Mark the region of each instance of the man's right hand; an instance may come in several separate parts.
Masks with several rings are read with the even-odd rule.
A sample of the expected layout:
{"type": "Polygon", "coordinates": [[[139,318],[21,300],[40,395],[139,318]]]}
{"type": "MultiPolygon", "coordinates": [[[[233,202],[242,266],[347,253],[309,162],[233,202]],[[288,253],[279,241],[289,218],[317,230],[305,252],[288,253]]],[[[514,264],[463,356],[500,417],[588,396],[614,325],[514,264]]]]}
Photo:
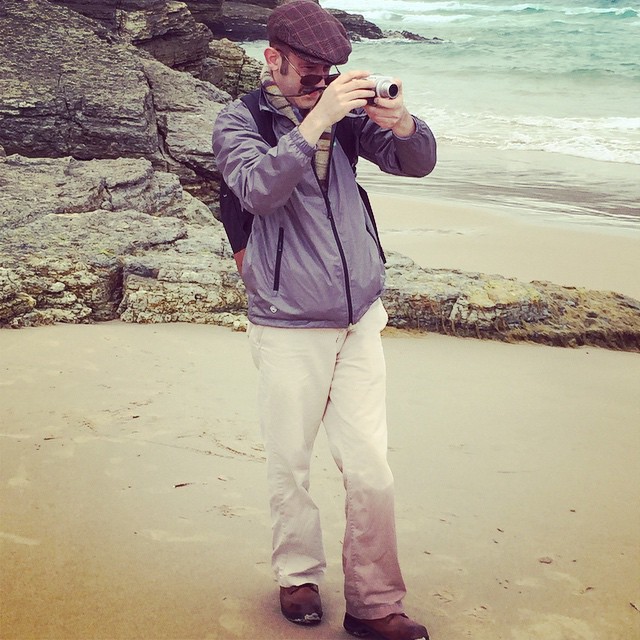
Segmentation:
{"type": "Polygon", "coordinates": [[[343,118],[353,109],[364,107],[367,103],[367,99],[374,96],[373,82],[365,79],[371,74],[367,71],[351,71],[340,75],[329,85],[325,89],[315,106],[300,125],[299,130],[309,144],[315,145],[324,131],[329,127],[343,118]]]}

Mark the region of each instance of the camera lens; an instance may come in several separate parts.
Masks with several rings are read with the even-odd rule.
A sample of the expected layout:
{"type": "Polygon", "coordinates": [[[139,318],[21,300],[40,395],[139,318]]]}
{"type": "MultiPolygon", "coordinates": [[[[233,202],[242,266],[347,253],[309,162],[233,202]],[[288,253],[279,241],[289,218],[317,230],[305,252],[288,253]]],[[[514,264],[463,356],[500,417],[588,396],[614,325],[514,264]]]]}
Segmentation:
{"type": "Polygon", "coordinates": [[[375,82],[374,90],[377,97],[394,99],[398,94],[399,90],[398,84],[394,83],[392,77],[372,75],[367,79],[375,82]]]}
{"type": "Polygon", "coordinates": [[[382,97],[394,98],[398,95],[399,89],[397,84],[390,82],[385,88],[386,94],[388,95],[383,95],[382,97]]]}

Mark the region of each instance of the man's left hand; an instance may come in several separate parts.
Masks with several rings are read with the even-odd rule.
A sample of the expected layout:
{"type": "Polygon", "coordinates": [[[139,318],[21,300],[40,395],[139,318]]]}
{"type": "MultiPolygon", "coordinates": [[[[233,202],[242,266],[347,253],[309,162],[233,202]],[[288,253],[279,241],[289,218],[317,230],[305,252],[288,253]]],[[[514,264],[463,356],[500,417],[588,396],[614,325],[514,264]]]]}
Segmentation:
{"type": "Polygon", "coordinates": [[[394,134],[399,137],[408,137],[412,135],[416,129],[414,120],[404,104],[402,92],[402,85],[400,80],[394,78],[394,83],[398,84],[399,90],[398,94],[394,99],[377,97],[374,104],[365,106],[364,108],[370,119],[384,129],[391,129],[394,134]]]}

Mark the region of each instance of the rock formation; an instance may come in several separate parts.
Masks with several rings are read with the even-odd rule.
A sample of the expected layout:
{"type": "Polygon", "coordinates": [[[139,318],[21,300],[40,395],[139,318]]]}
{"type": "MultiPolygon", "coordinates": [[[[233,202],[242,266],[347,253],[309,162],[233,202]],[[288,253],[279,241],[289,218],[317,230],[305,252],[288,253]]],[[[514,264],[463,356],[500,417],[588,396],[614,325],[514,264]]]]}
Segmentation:
{"type": "Polygon", "coordinates": [[[364,19],[363,15],[355,14],[350,14],[344,11],[330,8],[329,12],[337,18],[343,25],[352,40],[359,40],[363,38],[370,39],[381,39],[385,37],[383,31],[376,25],[364,19]]]}
{"type": "Polygon", "coordinates": [[[214,60],[219,67],[223,70],[215,84],[235,98],[254,89],[259,84],[259,77],[262,67],[262,63],[248,56],[242,47],[225,38],[219,40],[215,40],[209,44],[209,59],[214,60]]]}
{"type": "Polygon", "coordinates": [[[186,187],[211,203],[217,192],[217,175],[211,149],[210,124],[230,96],[210,83],[199,80],[192,75],[174,70],[119,38],[111,41],[96,21],[42,0],[8,0],[0,9],[0,87],[0,142],[8,153],[36,157],[55,157],[72,156],[77,159],[114,158],[147,158],[157,169],[175,171],[186,187]]]}
{"type": "Polygon", "coordinates": [[[237,42],[251,40],[264,39],[266,32],[266,26],[268,18],[272,10],[276,3],[271,3],[273,6],[267,6],[252,2],[239,2],[225,1],[223,7],[223,15],[222,19],[223,31],[215,34],[237,42]]]}
{"type": "MultiPolygon", "coordinates": [[[[196,0],[181,3],[167,0],[4,0],[0,7],[0,326],[21,327],[56,322],[94,322],[118,318],[132,322],[209,322],[244,328],[246,297],[222,229],[215,217],[219,179],[210,142],[212,122],[228,100],[255,87],[261,65],[228,39],[215,39],[216,30],[226,33],[233,15],[235,28],[247,19],[246,33],[262,24],[277,0],[248,3],[196,0]]],[[[385,295],[391,326],[459,335],[571,345],[589,344],[640,351],[640,303],[618,294],[560,287],[549,283],[524,283],[497,276],[420,268],[402,255],[390,254],[387,266],[388,286],[385,295]]]]}

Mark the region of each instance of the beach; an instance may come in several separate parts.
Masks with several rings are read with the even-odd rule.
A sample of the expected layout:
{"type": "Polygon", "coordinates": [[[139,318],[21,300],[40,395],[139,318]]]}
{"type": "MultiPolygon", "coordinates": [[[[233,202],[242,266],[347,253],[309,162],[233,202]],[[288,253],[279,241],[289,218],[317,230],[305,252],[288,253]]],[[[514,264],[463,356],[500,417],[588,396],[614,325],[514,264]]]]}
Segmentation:
{"type": "Polygon", "coordinates": [[[378,226],[385,251],[394,250],[410,257],[422,267],[449,269],[495,274],[528,282],[534,280],[549,281],[560,285],[612,291],[640,299],[640,225],[606,224],[597,217],[586,217],[579,221],[560,216],[528,215],[525,209],[509,207],[485,207],[462,201],[403,196],[379,190],[371,192],[378,226]]]}
{"type": "MultiPolygon", "coordinates": [[[[343,488],[321,429],[313,462],[311,492],[321,508],[329,566],[322,590],[326,618],[317,629],[298,628],[281,617],[269,561],[270,529],[255,393],[256,376],[244,334],[208,325],[133,325],[116,321],[90,325],[62,325],[0,332],[0,478],[2,593],[0,636],[5,640],[52,640],[339,639],[348,637],[341,627],[343,613],[341,558],[343,488]]],[[[388,369],[389,458],[395,477],[399,549],[408,591],[405,609],[429,628],[432,640],[633,640],[640,635],[640,518],[638,503],[640,434],[639,355],[594,348],[569,349],[387,331],[383,337],[388,369]]],[[[423,266],[495,273],[524,280],[540,279],[570,286],[609,289],[640,299],[640,237],[637,230],[550,221],[447,202],[374,193],[373,200],[385,249],[404,253],[423,266]]]]}

